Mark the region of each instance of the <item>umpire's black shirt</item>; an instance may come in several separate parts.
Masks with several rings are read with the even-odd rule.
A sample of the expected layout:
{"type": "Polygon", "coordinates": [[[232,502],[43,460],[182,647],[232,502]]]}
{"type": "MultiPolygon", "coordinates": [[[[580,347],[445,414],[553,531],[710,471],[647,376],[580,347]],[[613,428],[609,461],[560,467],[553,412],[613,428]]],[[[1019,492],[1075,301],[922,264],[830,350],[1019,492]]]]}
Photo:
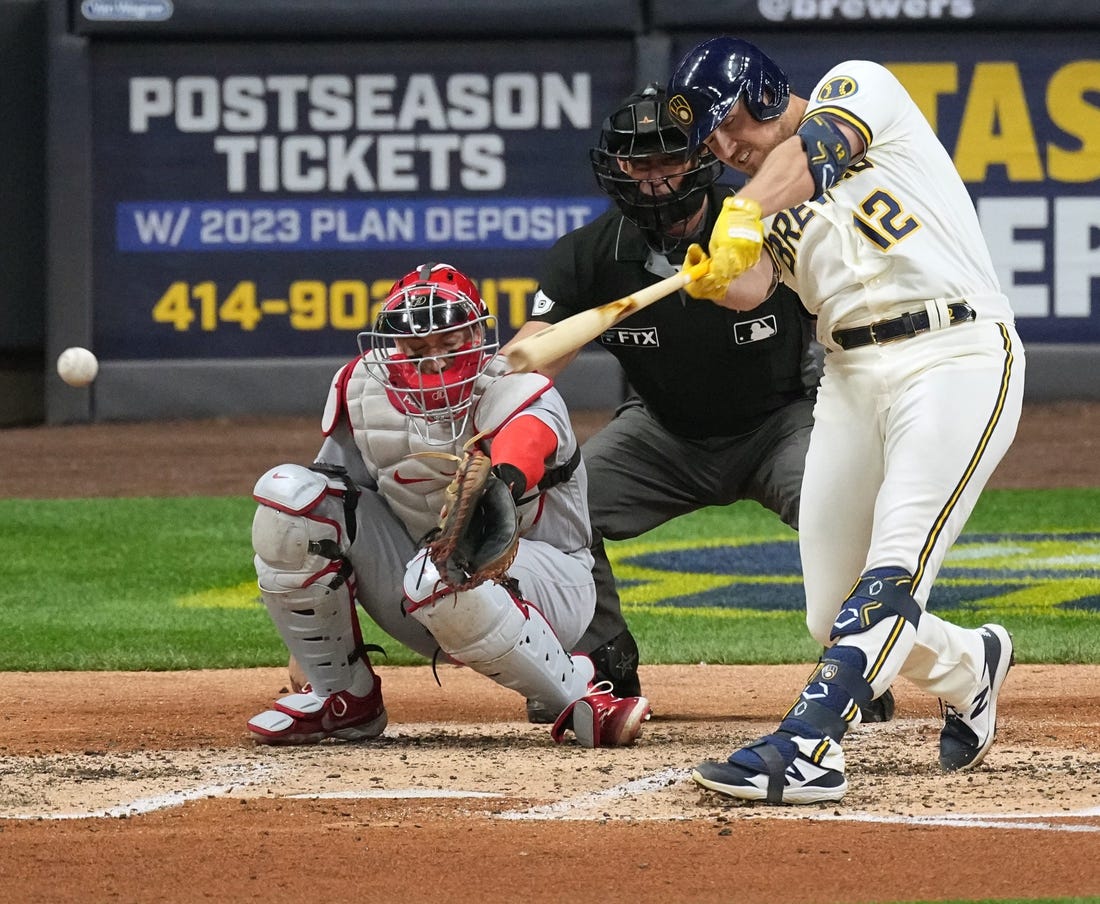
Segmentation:
{"type": "MultiPolygon", "coordinates": [[[[806,394],[801,373],[807,338],[806,315],[796,294],[781,284],[768,301],[749,312],[732,311],[705,300],[696,300],[681,291],[633,314],[596,340],[617,357],[633,390],[640,396],[649,410],[671,433],[690,438],[730,436],[751,432],[773,411],[806,394]]],[[[658,276],[645,268],[651,252],[640,230],[613,207],[592,222],[561,237],[547,254],[529,319],[554,323],[578,312],[629,295],[673,273],[672,269],[658,276]]],[[[711,188],[707,223],[701,235],[709,236],[724,197],[733,191],[719,186],[711,188]]],[[[682,251],[669,260],[678,270],[684,256],[682,251]]]]}

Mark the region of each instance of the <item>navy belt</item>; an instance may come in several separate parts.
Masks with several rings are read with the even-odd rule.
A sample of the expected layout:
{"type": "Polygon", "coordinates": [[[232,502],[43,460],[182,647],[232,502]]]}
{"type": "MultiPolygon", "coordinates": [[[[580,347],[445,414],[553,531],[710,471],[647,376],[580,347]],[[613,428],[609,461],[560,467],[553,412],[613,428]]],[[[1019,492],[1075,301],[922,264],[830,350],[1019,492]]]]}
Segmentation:
{"type": "MultiPolygon", "coordinates": [[[[832,338],[842,348],[847,350],[871,344],[881,344],[911,337],[930,330],[930,317],[927,311],[905,313],[898,317],[876,322],[866,326],[840,330],[833,333],[832,338]]],[[[948,326],[975,320],[976,313],[970,305],[964,302],[958,302],[947,305],[949,316],[948,326]]]]}

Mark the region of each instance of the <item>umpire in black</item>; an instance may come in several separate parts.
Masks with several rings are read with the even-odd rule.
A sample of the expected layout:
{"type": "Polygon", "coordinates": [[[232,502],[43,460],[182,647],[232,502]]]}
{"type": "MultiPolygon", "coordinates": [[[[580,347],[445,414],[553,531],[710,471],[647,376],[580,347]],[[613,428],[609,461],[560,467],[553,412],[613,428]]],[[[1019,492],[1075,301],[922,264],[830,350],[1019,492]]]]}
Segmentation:
{"type": "MultiPolygon", "coordinates": [[[[820,371],[810,320],[794,292],[778,284],[769,299],[751,312],[737,312],[693,300],[682,291],[635,313],[596,340],[618,359],[633,392],[608,425],[585,443],[582,450],[588,471],[597,592],[596,613],[578,649],[593,656],[598,678],[612,681],[618,696],[639,695],[638,647],[625,622],[601,536],[617,540],[635,537],[676,517],[704,507],[754,499],[797,530],[802,473],[812,424],[813,399],[820,371]]],[[[706,148],[688,155],[685,137],[667,113],[663,88],[653,84],[628,98],[603,124],[598,146],[589,152],[596,180],[616,204],[596,220],[560,238],[548,253],[529,317],[513,342],[580,311],[626,296],[677,272],[692,241],[705,244],[725,197],[735,189],[716,184],[723,167],[706,148]]],[[[555,377],[577,353],[553,362],[541,371],[555,377]]],[[[528,707],[533,722],[555,717],[528,707]]]]}

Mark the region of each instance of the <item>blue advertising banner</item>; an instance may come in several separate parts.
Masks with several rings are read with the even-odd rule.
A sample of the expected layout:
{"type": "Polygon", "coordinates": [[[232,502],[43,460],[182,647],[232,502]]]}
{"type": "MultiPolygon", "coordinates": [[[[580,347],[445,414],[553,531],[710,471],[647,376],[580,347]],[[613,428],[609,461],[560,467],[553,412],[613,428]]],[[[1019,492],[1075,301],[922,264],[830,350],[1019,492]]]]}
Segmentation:
{"type": "MultiPolygon", "coordinates": [[[[604,116],[637,85],[631,41],[585,41],[153,44],[93,42],[93,343],[104,360],[347,356],[394,279],[425,260],[446,260],[475,276],[506,337],[522,324],[544,251],[558,235],[594,218],[609,203],[596,187],[586,158],[604,116]]],[[[788,70],[795,91],[806,95],[826,70],[843,59],[870,58],[888,65],[909,89],[951,154],[976,203],[987,244],[1026,341],[1100,342],[1100,60],[1087,32],[902,32],[867,31],[746,33],[788,70]]],[[[672,61],[711,32],[675,35],[672,61]]]]}
{"type": "Polygon", "coordinates": [[[448,261],[476,278],[507,339],[522,323],[535,285],[540,255],[558,236],[593,219],[608,206],[589,169],[587,154],[607,113],[633,89],[633,44],[627,41],[229,45],[93,44],[93,331],[96,350],[106,360],[355,355],[355,334],[365,328],[394,280],[425,260],[448,261]]]}
{"type": "MultiPolygon", "coordinates": [[[[807,97],[823,74],[836,63],[855,58],[876,60],[891,69],[915,99],[951,155],[972,196],[1002,286],[1013,306],[1023,339],[1038,342],[1100,342],[1100,70],[1100,57],[1092,32],[948,32],[906,33],[850,31],[841,33],[744,33],[788,72],[794,92],[807,97]]],[[[675,37],[674,60],[715,33],[695,33],[675,37]]]]}

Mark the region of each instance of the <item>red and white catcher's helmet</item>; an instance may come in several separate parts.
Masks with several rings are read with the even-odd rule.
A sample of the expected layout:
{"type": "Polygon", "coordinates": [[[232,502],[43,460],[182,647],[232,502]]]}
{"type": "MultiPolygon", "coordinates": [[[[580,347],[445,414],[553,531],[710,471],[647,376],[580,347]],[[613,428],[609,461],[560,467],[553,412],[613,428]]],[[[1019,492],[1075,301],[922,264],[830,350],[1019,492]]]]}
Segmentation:
{"type": "Polygon", "coordinates": [[[394,408],[411,418],[413,428],[429,443],[450,444],[461,435],[472,407],[475,382],[495,357],[499,347],[495,318],[491,316],[473,281],[450,265],[426,263],[397,280],[386,298],[370,332],[359,333],[358,342],[369,374],[383,385],[394,408]]]}

